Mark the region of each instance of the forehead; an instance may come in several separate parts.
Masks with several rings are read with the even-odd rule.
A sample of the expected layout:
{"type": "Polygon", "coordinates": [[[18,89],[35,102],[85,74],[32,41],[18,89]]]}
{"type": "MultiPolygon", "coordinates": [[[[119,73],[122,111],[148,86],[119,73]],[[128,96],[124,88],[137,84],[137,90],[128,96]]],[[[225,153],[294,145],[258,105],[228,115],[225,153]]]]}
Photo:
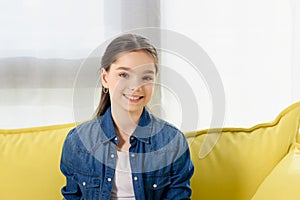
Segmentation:
{"type": "Polygon", "coordinates": [[[146,52],[142,50],[138,51],[126,52],[120,55],[117,60],[113,63],[112,62],[111,68],[118,69],[121,67],[126,68],[128,69],[126,70],[146,70],[146,69],[155,71],[155,63],[154,59],[151,55],[146,52]]]}

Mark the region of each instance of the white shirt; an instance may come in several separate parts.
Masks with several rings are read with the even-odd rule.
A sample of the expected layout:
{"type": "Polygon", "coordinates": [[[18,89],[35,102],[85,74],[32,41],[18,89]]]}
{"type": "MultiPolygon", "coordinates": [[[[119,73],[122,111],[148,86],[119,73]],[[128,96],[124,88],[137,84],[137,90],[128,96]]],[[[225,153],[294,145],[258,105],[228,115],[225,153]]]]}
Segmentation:
{"type": "Polygon", "coordinates": [[[111,200],[135,200],[134,190],[132,181],[131,166],[130,168],[129,152],[119,151],[117,151],[116,169],[111,193],[111,200]]]}

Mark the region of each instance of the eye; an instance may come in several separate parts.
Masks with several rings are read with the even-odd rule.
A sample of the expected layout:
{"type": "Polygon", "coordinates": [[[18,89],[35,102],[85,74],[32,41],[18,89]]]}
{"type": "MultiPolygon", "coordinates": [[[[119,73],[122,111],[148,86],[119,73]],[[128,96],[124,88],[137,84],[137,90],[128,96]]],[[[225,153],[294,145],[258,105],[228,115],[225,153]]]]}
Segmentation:
{"type": "Polygon", "coordinates": [[[123,78],[128,78],[129,76],[129,74],[124,72],[123,72],[118,75],[123,78]]]}
{"type": "Polygon", "coordinates": [[[142,79],[145,81],[152,81],[153,79],[153,77],[149,76],[144,76],[142,79]]]}

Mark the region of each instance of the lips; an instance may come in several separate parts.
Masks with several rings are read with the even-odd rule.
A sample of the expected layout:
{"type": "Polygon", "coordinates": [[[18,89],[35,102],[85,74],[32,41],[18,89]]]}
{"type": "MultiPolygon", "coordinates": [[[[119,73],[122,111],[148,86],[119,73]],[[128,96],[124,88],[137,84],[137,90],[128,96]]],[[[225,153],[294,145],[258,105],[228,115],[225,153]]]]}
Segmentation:
{"type": "Polygon", "coordinates": [[[143,96],[137,95],[133,95],[123,94],[123,96],[131,102],[138,102],[141,98],[142,100],[143,96]]]}

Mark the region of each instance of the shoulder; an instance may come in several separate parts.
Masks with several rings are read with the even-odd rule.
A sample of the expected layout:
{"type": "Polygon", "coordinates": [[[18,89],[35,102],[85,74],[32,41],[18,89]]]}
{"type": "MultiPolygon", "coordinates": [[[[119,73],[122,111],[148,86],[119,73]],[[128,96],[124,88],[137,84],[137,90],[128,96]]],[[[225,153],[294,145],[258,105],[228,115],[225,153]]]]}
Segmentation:
{"type": "Polygon", "coordinates": [[[153,125],[155,131],[153,131],[157,133],[161,131],[166,131],[168,133],[172,134],[176,134],[183,135],[182,131],[179,129],[174,125],[163,119],[152,114],[150,114],[153,125]]]}
{"type": "Polygon", "coordinates": [[[67,138],[72,137],[70,138],[75,137],[83,133],[85,133],[91,131],[95,129],[99,129],[101,127],[100,124],[101,118],[95,118],[90,120],[89,120],[79,124],[74,128],[70,130],[67,136],[67,138]]]}
{"type": "MultiPolygon", "coordinates": [[[[153,125],[153,129],[152,133],[151,142],[152,151],[155,152],[155,160],[159,160],[164,161],[166,158],[165,156],[167,152],[167,164],[173,162],[177,160],[190,150],[186,139],[182,131],[172,124],[156,116],[152,115],[151,116],[153,125]]],[[[186,159],[186,155],[185,157],[182,159],[186,159]]]]}
{"type": "Polygon", "coordinates": [[[97,131],[100,127],[101,129],[101,124],[103,116],[99,116],[101,117],[91,119],[87,121],[80,124],[74,128],[78,133],[89,131],[92,131],[96,129],[97,131]]]}
{"type": "Polygon", "coordinates": [[[186,139],[182,131],[172,124],[156,116],[152,115],[151,114],[152,126],[152,141],[162,145],[165,145],[171,143],[176,144],[180,143],[181,145],[185,146],[186,142],[186,139]]]}
{"type": "Polygon", "coordinates": [[[101,118],[95,118],[90,120],[89,120],[78,125],[74,128],[70,130],[66,137],[64,144],[64,146],[68,146],[72,148],[81,148],[83,143],[86,148],[88,146],[84,143],[87,143],[87,141],[94,141],[95,138],[101,130],[101,124],[100,126],[101,118]]]}

